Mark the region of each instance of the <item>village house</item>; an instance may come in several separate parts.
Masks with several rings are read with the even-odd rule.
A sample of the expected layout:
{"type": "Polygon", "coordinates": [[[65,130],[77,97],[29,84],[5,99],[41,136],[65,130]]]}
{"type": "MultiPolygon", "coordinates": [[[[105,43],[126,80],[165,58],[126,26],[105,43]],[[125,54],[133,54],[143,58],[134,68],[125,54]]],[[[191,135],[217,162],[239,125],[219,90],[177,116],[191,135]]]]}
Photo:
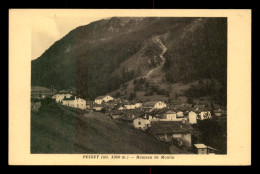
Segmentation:
{"type": "Polygon", "coordinates": [[[113,100],[111,100],[106,103],[105,104],[111,108],[115,108],[119,103],[119,100],[117,99],[113,100]]]}
{"type": "Polygon", "coordinates": [[[170,121],[176,120],[176,116],[178,116],[175,114],[178,114],[174,111],[172,111],[170,110],[166,112],[166,119],[170,121]]]}
{"type": "Polygon", "coordinates": [[[151,109],[149,110],[158,109],[162,109],[167,107],[166,103],[165,103],[161,101],[150,101],[143,104],[143,106],[144,109],[151,109]]]}
{"type": "Polygon", "coordinates": [[[218,150],[209,146],[207,146],[203,144],[194,144],[195,150],[196,153],[199,154],[216,154],[214,153],[218,151],[218,150]]]}
{"type": "Polygon", "coordinates": [[[141,108],[143,104],[141,101],[139,101],[135,103],[135,108],[141,108]]]}
{"type": "Polygon", "coordinates": [[[106,96],[100,96],[96,98],[94,102],[97,104],[102,104],[104,101],[105,103],[109,101],[114,100],[114,98],[108,95],[104,95],[106,96]]]}
{"type": "Polygon", "coordinates": [[[133,120],[133,124],[134,128],[143,130],[143,131],[147,129],[149,126],[150,128],[150,121],[147,119],[143,118],[143,116],[140,116],[134,119],[133,120]]]}
{"type": "Polygon", "coordinates": [[[184,114],[183,111],[179,110],[176,114],[176,118],[184,118],[184,114]]]}
{"type": "Polygon", "coordinates": [[[201,120],[213,118],[211,116],[211,112],[209,111],[204,110],[206,111],[201,111],[199,115],[200,115],[200,118],[201,120]]]}
{"type": "Polygon", "coordinates": [[[162,115],[160,121],[182,121],[187,119],[183,117],[177,117],[177,113],[176,112],[172,110],[168,110],[167,113],[166,111],[164,115],[163,113],[163,117],[162,115]]]}
{"type": "Polygon", "coordinates": [[[73,96],[74,95],[64,90],[62,90],[52,96],[52,99],[56,99],[55,100],[57,103],[61,103],[64,98],[69,98],[73,96]]]}
{"type": "Polygon", "coordinates": [[[208,154],[207,150],[207,146],[203,144],[194,144],[196,153],[199,154],[208,154]]]}
{"type": "Polygon", "coordinates": [[[136,110],[123,110],[119,112],[122,112],[122,116],[118,119],[120,122],[126,123],[131,126],[133,126],[133,121],[134,119],[139,117],[145,114],[139,109],[134,109],[136,110]]]}
{"type": "Polygon", "coordinates": [[[82,109],[82,110],[86,109],[86,100],[83,99],[77,96],[73,96],[69,98],[64,98],[62,101],[62,103],[63,105],[75,108],[82,109]]]}
{"type": "Polygon", "coordinates": [[[49,89],[45,87],[35,86],[31,86],[31,98],[40,99],[42,99],[50,97],[56,92],[54,89],[49,89]]]}
{"type": "Polygon", "coordinates": [[[188,115],[188,119],[190,124],[196,124],[197,122],[197,114],[195,112],[191,111],[190,111],[188,115]]]}
{"type": "Polygon", "coordinates": [[[179,147],[180,146],[183,146],[189,148],[191,148],[192,144],[192,135],[193,129],[190,124],[189,124],[184,121],[161,121],[157,122],[153,121],[152,123],[151,121],[151,131],[150,129],[151,134],[155,136],[157,139],[168,142],[172,142],[174,141],[178,142],[179,147]]]}

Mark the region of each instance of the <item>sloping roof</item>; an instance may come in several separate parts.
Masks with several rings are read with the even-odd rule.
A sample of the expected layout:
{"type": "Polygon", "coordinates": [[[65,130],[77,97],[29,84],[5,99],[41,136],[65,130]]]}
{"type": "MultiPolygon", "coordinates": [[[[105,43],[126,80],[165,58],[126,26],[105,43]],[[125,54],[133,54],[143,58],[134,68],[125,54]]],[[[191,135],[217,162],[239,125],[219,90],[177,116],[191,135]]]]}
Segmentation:
{"type": "Polygon", "coordinates": [[[106,96],[110,96],[111,97],[110,95],[102,95],[104,96],[99,96],[95,99],[102,99],[106,97],[106,96]]]}
{"type": "Polygon", "coordinates": [[[176,112],[171,110],[169,110],[165,113],[168,114],[176,114],[176,112]]]}
{"type": "Polygon", "coordinates": [[[75,100],[76,96],[70,96],[72,97],[68,98],[65,97],[63,100],[75,100]]]}
{"type": "Polygon", "coordinates": [[[136,116],[131,120],[134,120],[138,118],[140,118],[146,120],[148,119],[144,117],[146,116],[144,115],[139,115],[141,116],[136,116]]]}
{"type": "Polygon", "coordinates": [[[218,150],[209,146],[207,146],[207,148],[213,150],[218,151],[218,150]]]}
{"type": "Polygon", "coordinates": [[[149,113],[152,115],[161,115],[165,114],[168,110],[167,108],[162,108],[164,109],[154,109],[149,113]]]}
{"type": "Polygon", "coordinates": [[[111,100],[106,103],[111,104],[118,104],[120,102],[116,100],[111,100]]]}
{"type": "Polygon", "coordinates": [[[112,110],[111,113],[113,115],[123,115],[123,113],[121,111],[117,110],[112,110]]]}
{"type": "Polygon", "coordinates": [[[125,105],[135,105],[135,102],[134,101],[130,101],[127,100],[120,102],[125,105]]]}
{"type": "Polygon", "coordinates": [[[106,96],[99,96],[94,99],[102,99],[106,96]]]}
{"type": "Polygon", "coordinates": [[[124,110],[122,111],[125,116],[130,116],[134,115],[135,116],[139,116],[144,115],[144,112],[139,109],[134,109],[136,110],[124,110]]]}
{"type": "Polygon", "coordinates": [[[52,96],[64,94],[66,95],[69,94],[73,96],[77,95],[75,94],[74,94],[67,92],[66,93],[64,92],[61,93],[59,92],[56,93],[52,96]]]}
{"type": "Polygon", "coordinates": [[[203,144],[195,144],[193,145],[197,148],[207,148],[207,146],[203,144]]]}
{"type": "Polygon", "coordinates": [[[33,95],[38,94],[36,95],[41,94],[45,94],[52,95],[55,91],[56,90],[49,89],[45,87],[33,86],[31,86],[31,94],[33,95]]]}
{"type": "Polygon", "coordinates": [[[145,102],[143,105],[143,107],[152,107],[157,103],[160,101],[148,101],[150,102],[145,102]]]}
{"type": "Polygon", "coordinates": [[[157,121],[155,122],[151,122],[151,133],[154,134],[164,134],[181,133],[190,133],[194,130],[193,129],[190,124],[186,123],[182,123],[182,121],[157,121]]]}
{"type": "Polygon", "coordinates": [[[39,91],[52,90],[45,87],[35,86],[31,86],[31,90],[34,91],[39,91]]]}

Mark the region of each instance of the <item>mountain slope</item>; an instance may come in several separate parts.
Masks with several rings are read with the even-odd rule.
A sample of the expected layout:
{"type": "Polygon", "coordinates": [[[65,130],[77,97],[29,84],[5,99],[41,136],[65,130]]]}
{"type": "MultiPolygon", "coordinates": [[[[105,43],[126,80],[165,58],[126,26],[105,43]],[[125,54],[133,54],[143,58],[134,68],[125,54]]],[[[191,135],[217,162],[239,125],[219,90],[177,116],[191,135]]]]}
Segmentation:
{"type": "MultiPolygon", "coordinates": [[[[136,130],[131,127],[121,123],[116,123],[110,118],[101,113],[94,112],[86,114],[78,114],[52,102],[47,105],[43,105],[38,113],[32,112],[31,123],[31,153],[38,154],[44,153],[57,154],[83,153],[114,154],[168,154],[170,153],[168,144],[160,141],[144,132],[139,130],[136,130]]],[[[184,151],[176,147],[175,153],[184,153],[184,151]]]]}
{"type": "Polygon", "coordinates": [[[157,81],[167,81],[171,83],[182,81],[188,82],[205,78],[215,78],[223,84],[226,83],[226,18],[112,18],[95,22],[88,25],[79,27],[71,31],[70,33],[50,47],[44,54],[37,59],[32,61],[32,85],[43,86],[48,87],[53,86],[58,89],[76,88],[79,95],[93,99],[97,96],[111,92],[117,89],[127,81],[140,77],[145,77],[150,71],[151,80],[154,80],[153,74],[159,74],[160,78],[157,81]]]}

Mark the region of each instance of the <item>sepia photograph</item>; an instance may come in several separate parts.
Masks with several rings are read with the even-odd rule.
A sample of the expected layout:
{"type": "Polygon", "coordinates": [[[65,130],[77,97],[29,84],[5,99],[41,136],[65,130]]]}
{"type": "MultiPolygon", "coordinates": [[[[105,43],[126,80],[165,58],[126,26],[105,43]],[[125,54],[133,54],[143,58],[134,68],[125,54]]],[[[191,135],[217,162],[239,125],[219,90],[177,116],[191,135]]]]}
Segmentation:
{"type": "Polygon", "coordinates": [[[10,155],[14,164],[26,164],[115,165],[179,165],[250,164],[250,124],[251,114],[249,97],[250,87],[250,11],[222,10],[124,10],[39,10],[12,10],[10,26],[10,85],[10,91],[9,137],[10,155]],[[19,21],[23,17],[23,22],[19,21]]]}
{"type": "Polygon", "coordinates": [[[149,17],[112,17],[93,21],[84,26],[84,20],[75,18],[67,19],[56,19],[56,30],[52,29],[51,21],[46,20],[47,28],[32,28],[32,55],[37,55],[38,51],[48,43],[50,37],[55,38],[55,30],[58,36],[77,21],[83,22],[70,31],[63,37],[58,39],[38,57],[32,57],[31,68],[31,153],[56,153],[149,154],[227,154],[227,18],[149,17]],[[66,24],[68,28],[63,28],[66,24]]]}

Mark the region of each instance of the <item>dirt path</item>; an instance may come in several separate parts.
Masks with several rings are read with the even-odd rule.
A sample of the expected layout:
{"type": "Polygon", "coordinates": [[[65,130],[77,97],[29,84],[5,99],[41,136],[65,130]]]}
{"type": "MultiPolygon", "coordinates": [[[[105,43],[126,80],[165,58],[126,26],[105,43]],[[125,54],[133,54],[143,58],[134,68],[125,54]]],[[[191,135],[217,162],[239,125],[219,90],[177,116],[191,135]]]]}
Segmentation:
{"type": "Polygon", "coordinates": [[[160,64],[158,67],[157,67],[150,70],[145,76],[145,78],[150,78],[153,72],[157,70],[158,69],[159,69],[164,65],[165,61],[165,60],[164,56],[163,56],[167,49],[167,48],[161,41],[158,37],[156,39],[155,37],[155,42],[158,43],[158,44],[162,50],[162,54],[161,52],[160,57],[162,60],[161,66],[160,64]]]}

